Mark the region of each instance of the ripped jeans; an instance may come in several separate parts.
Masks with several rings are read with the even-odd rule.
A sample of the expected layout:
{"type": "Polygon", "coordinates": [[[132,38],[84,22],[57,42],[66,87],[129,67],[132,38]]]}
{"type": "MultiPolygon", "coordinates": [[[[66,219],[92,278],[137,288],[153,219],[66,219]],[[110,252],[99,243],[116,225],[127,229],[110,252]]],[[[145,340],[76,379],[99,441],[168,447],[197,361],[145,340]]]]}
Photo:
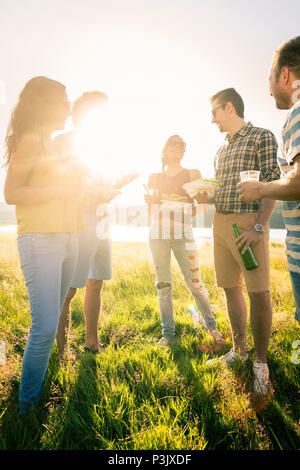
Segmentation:
{"type": "Polygon", "coordinates": [[[162,336],[173,339],[175,335],[175,324],[173,310],[172,291],[173,287],[172,283],[171,266],[171,252],[173,251],[185,280],[189,291],[194,298],[197,306],[201,313],[205,325],[207,329],[216,329],[216,321],[211,309],[208,293],[202,282],[200,275],[199,260],[199,255],[191,227],[191,229],[183,234],[181,239],[175,239],[172,233],[168,239],[158,238],[159,239],[152,238],[150,233],[149,241],[154,263],[156,275],[156,283],[162,328],[162,336]]]}

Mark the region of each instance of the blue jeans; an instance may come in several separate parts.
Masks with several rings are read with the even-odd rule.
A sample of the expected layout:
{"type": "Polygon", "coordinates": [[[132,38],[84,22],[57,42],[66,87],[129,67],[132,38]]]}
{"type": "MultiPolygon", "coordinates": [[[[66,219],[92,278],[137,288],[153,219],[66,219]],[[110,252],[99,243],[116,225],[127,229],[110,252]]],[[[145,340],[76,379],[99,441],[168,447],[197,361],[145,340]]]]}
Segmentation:
{"type": "Polygon", "coordinates": [[[290,271],[290,275],[292,286],[294,298],[296,306],[295,315],[295,319],[299,321],[300,323],[300,274],[295,272],[290,271]]]}
{"type": "Polygon", "coordinates": [[[194,297],[196,304],[202,315],[205,326],[209,329],[216,329],[216,323],[215,318],[211,310],[208,293],[202,282],[200,275],[198,250],[196,248],[196,243],[191,229],[189,233],[185,232],[181,239],[175,239],[172,235],[167,239],[160,238],[156,239],[151,237],[151,232],[149,242],[153,258],[156,275],[156,283],[162,328],[162,336],[173,339],[175,335],[175,324],[173,311],[172,290],[171,259],[171,252],[173,251],[190,292],[194,297]]]}
{"type": "Polygon", "coordinates": [[[19,400],[20,414],[24,414],[30,406],[38,402],[41,395],[47,371],[49,358],[56,334],[60,314],[73,274],[76,265],[78,253],[78,244],[77,233],[26,233],[18,236],[17,242],[21,265],[28,292],[31,314],[31,329],[23,357],[22,370],[19,393],[19,400]]]}

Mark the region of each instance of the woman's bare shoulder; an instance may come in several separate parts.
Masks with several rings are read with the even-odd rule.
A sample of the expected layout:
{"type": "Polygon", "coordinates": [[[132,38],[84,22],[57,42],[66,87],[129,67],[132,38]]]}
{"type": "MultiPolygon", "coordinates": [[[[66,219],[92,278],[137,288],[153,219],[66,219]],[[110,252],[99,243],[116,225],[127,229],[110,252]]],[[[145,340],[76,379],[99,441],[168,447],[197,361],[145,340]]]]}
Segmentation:
{"type": "MultiPolygon", "coordinates": [[[[7,176],[5,186],[6,201],[11,200],[9,193],[10,189],[18,186],[26,184],[29,176],[38,158],[40,151],[40,140],[36,134],[32,133],[26,133],[21,138],[17,144],[15,150],[11,155],[9,160],[7,176]]],[[[14,204],[14,202],[9,202],[9,204],[14,204]]]]}
{"type": "Polygon", "coordinates": [[[73,145],[74,137],[74,133],[70,131],[71,132],[67,132],[60,134],[58,134],[53,140],[53,141],[58,147],[63,148],[68,148],[72,146],[73,145]]]}
{"type": "Polygon", "coordinates": [[[148,188],[151,189],[156,189],[157,183],[158,185],[159,178],[161,174],[162,173],[154,173],[150,175],[148,181],[148,188]]]}
{"type": "Polygon", "coordinates": [[[39,152],[41,141],[40,137],[35,133],[30,133],[28,132],[23,135],[17,144],[14,152],[12,155],[12,160],[17,160],[30,159],[28,158],[35,159],[39,152]]]}
{"type": "Polygon", "coordinates": [[[190,174],[190,179],[191,181],[195,180],[199,178],[201,178],[201,172],[197,169],[191,169],[189,170],[190,174]]]}

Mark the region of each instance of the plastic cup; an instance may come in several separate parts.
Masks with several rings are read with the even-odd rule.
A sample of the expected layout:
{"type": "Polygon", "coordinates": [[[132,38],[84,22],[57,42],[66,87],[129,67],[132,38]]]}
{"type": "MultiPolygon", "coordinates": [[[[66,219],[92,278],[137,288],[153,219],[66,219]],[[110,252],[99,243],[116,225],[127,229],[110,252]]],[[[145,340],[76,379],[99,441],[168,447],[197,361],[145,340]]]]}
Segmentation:
{"type": "Polygon", "coordinates": [[[252,170],[246,170],[248,171],[244,171],[240,172],[240,175],[241,181],[259,181],[260,171],[252,170]]]}
{"type": "Polygon", "coordinates": [[[160,201],[159,196],[159,190],[155,189],[153,190],[152,191],[152,198],[153,198],[152,200],[153,204],[159,204],[160,201]]]}

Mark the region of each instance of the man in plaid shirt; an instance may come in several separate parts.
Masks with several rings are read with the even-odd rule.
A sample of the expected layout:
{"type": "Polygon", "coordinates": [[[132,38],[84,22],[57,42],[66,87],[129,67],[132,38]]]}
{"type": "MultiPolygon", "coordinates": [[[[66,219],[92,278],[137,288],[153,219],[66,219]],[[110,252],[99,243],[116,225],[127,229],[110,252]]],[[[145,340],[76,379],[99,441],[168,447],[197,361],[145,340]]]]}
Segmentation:
{"type": "Polygon", "coordinates": [[[216,210],[221,213],[230,213],[257,212],[260,210],[260,201],[255,201],[247,204],[239,199],[239,195],[237,191],[237,185],[240,180],[240,172],[247,170],[260,170],[260,181],[268,182],[279,178],[279,170],[277,162],[277,143],[273,134],[269,131],[265,129],[254,127],[250,122],[246,123],[231,137],[227,134],[224,145],[220,148],[216,155],[214,164],[215,168],[215,175],[216,179],[222,182],[223,186],[219,189],[215,199],[216,210]]]}
{"type": "Polygon", "coordinates": [[[275,202],[267,199],[248,203],[240,201],[237,186],[240,179],[240,172],[247,170],[259,170],[261,181],[270,181],[280,178],[280,172],[277,161],[277,143],[273,134],[268,130],[256,127],[244,120],[244,102],[235,89],[229,88],[218,93],[211,98],[213,123],[218,125],[220,132],[227,132],[225,142],[216,154],[215,161],[215,176],[223,185],[217,192],[213,201],[209,201],[201,194],[197,201],[214,203],[216,208],[213,224],[214,252],[214,260],[217,283],[225,292],[228,313],[232,331],[233,349],[220,358],[230,366],[238,359],[245,361],[247,357],[247,309],[242,289],[244,278],[250,301],[250,317],[255,349],[255,360],[253,365],[254,381],[254,392],[266,395],[269,391],[269,376],[267,362],[267,350],[271,331],[272,315],[269,280],[269,228],[268,224],[275,202]],[[242,254],[250,245],[258,264],[256,269],[246,270],[238,248],[243,247],[242,254]],[[240,236],[235,239],[231,224],[236,224],[241,232],[240,236]]]}

